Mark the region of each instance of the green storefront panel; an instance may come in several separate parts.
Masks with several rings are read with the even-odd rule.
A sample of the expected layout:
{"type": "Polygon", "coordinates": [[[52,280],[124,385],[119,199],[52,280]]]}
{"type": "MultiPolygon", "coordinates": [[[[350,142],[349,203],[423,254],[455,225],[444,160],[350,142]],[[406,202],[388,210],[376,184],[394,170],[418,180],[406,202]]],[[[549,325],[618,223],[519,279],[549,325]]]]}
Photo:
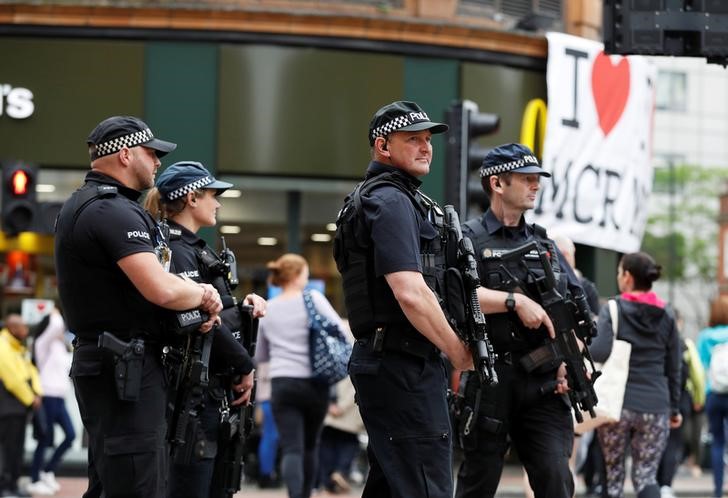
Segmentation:
{"type": "MultiPolygon", "coordinates": [[[[405,61],[405,85],[404,98],[415,101],[427,112],[430,119],[439,122],[445,122],[447,109],[453,100],[458,99],[458,77],[459,65],[457,61],[452,60],[409,57],[405,61]]],[[[423,178],[423,191],[441,203],[444,198],[446,142],[446,134],[433,135],[433,160],[431,165],[430,174],[423,178]]]]}
{"type": "Polygon", "coordinates": [[[228,46],[221,47],[218,142],[218,169],[227,173],[242,172],[275,175],[298,175],[349,178],[357,178],[363,175],[369,156],[367,136],[368,123],[376,109],[385,103],[402,98],[404,72],[403,57],[311,48],[295,48],[271,46],[228,46]]]}
{"type": "MultiPolygon", "coordinates": [[[[3,69],[0,75],[0,85],[25,88],[32,92],[33,112],[27,119],[14,119],[4,112],[0,116],[0,159],[20,158],[47,166],[85,167],[89,162],[84,142],[90,131],[100,120],[115,114],[141,115],[144,109],[142,76],[144,45],[140,42],[71,40],[58,39],[0,38],[0,51],[3,55],[3,69]]],[[[3,112],[7,103],[3,100],[3,112]]]]}
{"type": "Polygon", "coordinates": [[[217,117],[218,63],[218,45],[209,43],[179,43],[151,42],[146,45],[145,70],[145,116],[156,135],[177,143],[179,148],[162,159],[163,166],[182,160],[192,160],[202,162],[214,173],[216,169],[215,152],[217,117]]]}

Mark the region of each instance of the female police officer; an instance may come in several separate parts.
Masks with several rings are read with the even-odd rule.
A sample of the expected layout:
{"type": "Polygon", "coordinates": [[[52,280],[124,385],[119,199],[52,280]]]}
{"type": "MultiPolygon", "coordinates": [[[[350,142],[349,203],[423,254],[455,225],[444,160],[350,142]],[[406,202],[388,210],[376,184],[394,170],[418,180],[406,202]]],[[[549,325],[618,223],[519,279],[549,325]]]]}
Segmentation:
{"type": "MultiPolygon", "coordinates": [[[[154,215],[167,220],[170,228],[170,243],[173,272],[199,282],[212,283],[220,292],[224,304],[230,300],[231,288],[222,275],[220,257],[195,233],[202,227],[215,225],[217,209],[221,206],[216,197],[233,185],[216,180],[204,166],[197,162],[185,161],[173,164],[158,177],[155,188],[148,193],[144,206],[154,215]]],[[[193,457],[175,458],[170,474],[169,497],[196,496],[216,496],[221,490],[211,490],[216,444],[220,427],[221,411],[227,402],[226,390],[231,386],[221,385],[216,376],[210,376],[210,383],[202,399],[203,408],[198,413],[199,433],[190,430],[184,444],[195,448],[193,457]]],[[[253,364],[250,356],[232,334],[240,332],[239,311],[233,307],[221,311],[222,323],[213,336],[210,370],[214,373],[224,372],[242,375],[242,380],[231,387],[236,397],[232,404],[239,405],[249,401],[253,385],[253,364]]],[[[265,299],[250,293],[243,302],[254,306],[253,316],[262,316],[265,312],[265,299]]],[[[178,455],[191,455],[184,447],[176,450],[178,455]]]]}

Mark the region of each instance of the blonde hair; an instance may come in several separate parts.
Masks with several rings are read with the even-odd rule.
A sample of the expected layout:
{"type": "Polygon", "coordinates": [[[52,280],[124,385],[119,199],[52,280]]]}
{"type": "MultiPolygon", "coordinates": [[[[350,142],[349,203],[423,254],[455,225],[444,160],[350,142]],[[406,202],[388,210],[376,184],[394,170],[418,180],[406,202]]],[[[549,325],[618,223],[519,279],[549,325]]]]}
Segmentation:
{"type": "Polygon", "coordinates": [[[299,276],[307,264],[306,260],[300,255],[292,253],[287,253],[275,260],[267,263],[267,267],[270,272],[270,280],[273,285],[280,286],[292,281],[299,276]]]}
{"type": "MultiPolygon", "coordinates": [[[[143,207],[157,220],[172,218],[183,211],[187,203],[186,196],[181,197],[172,201],[163,198],[157,187],[153,187],[148,192],[145,198],[143,207]]],[[[204,189],[196,189],[194,192],[196,198],[201,198],[204,194],[204,189]]]]}

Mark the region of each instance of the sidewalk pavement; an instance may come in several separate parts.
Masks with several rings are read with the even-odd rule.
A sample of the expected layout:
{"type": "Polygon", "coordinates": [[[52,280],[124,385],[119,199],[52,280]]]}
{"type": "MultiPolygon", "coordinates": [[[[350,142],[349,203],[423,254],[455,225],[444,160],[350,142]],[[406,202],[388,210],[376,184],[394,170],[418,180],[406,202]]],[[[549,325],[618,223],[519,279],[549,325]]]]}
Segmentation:
{"type": "MultiPolygon", "coordinates": [[[[677,498],[690,497],[709,498],[712,494],[712,479],[710,473],[704,470],[701,476],[695,477],[685,467],[681,467],[673,483],[673,489],[677,498]]],[[[523,492],[523,477],[521,467],[514,465],[506,465],[496,497],[501,498],[521,498],[525,496],[523,492]]],[[[56,498],[79,498],[85,490],[87,481],[85,478],[60,476],[58,479],[62,487],[60,492],[55,495],[56,498]]],[[[287,494],[284,488],[259,490],[255,484],[244,484],[243,489],[234,496],[237,498],[287,498],[287,494]]],[[[333,495],[326,493],[320,493],[314,496],[318,498],[355,498],[361,496],[361,488],[355,488],[348,494],[333,495]]],[[[628,476],[625,486],[626,496],[631,497],[635,496],[628,476]]],[[[577,479],[577,497],[585,497],[583,484],[577,479]]]]}

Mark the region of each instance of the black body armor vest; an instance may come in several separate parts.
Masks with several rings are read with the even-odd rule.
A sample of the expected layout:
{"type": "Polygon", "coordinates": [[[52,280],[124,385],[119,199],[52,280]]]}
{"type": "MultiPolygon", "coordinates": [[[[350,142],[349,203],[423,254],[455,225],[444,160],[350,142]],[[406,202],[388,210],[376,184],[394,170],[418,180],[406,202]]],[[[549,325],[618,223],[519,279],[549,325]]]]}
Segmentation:
{"type": "Polygon", "coordinates": [[[440,297],[445,265],[444,239],[444,214],[440,206],[417,189],[408,185],[391,172],[364,179],[347,197],[337,219],[337,228],[334,244],[334,256],[338,270],[342,275],[345,300],[350,326],[355,337],[359,338],[371,334],[377,326],[400,324],[404,326],[409,323],[384,277],[375,277],[373,242],[362,215],[362,198],[377,188],[387,185],[395,187],[407,195],[421,218],[430,222],[436,228],[438,236],[431,240],[420,239],[420,256],[423,276],[428,286],[440,297]]]}
{"type": "MultiPolygon", "coordinates": [[[[534,278],[543,277],[544,271],[538,255],[535,250],[516,258],[501,259],[501,255],[535,240],[543,248],[547,250],[557,285],[557,289],[562,296],[566,295],[567,280],[561,269],[557,255],[552,242],[547,237],[546,229],[537,224],[529,225],[533,235],[524,241],[506,238],[501,235],[491,235],[485,229],[480,219],[474,219],[463,224],[473,231],[472,240],[478,262],[482,286],[491,289],[525,294],[536,302],[540,302],[540,297],[534,283],[534,278]]],[[[533,350],[546,342],[548,337],[545,328],[538,332],[524,327],[515,313],[497,313],[486,316],[495,352],[513,351],[522,352],[533,350]]]]}

